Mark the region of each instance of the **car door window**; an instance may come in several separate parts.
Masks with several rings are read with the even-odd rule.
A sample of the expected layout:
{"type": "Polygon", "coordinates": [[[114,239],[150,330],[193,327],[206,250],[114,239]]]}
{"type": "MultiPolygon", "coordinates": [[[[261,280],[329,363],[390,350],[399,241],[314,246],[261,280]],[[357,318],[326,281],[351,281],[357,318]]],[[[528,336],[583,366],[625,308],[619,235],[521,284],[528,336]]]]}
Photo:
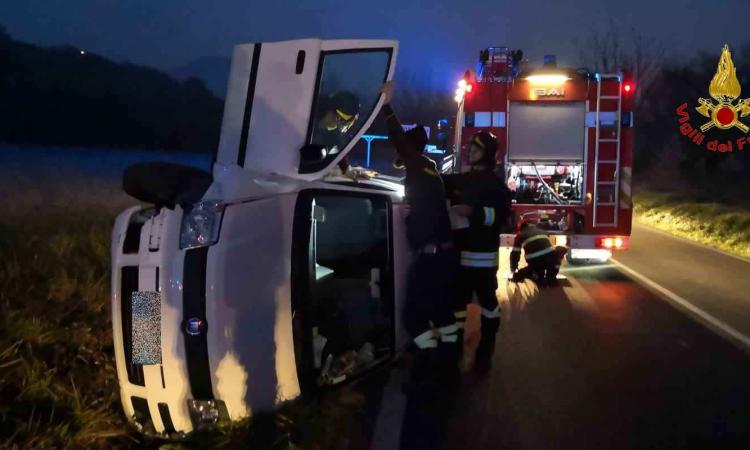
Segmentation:
{"type": "Polygon", "coordinates": [[[387,196],[330,193],[323,192],[313,195],[301,195],[297,208],[296,231],[303,230],[307,243],[296,259],[297,267],[304,266],[304,276],[295,278],[302,284],[296,291],[304,293],[295,308],[295,339],[298,355],[298,369],[319,386],[336,384],[359,374],[386,360],[392,355],[394,330],[389,233],[389,201],[387,196]]]}
{"type": "Polygon", "coordinates": [[[328,164],[334,158],[352,141],[374,109],[380,96],[379,88],[386,79],[390,64],[391,50],[370,50],[368,51],[340,52],[324,53],[319,76],[318,87],[316,91],[308,143],[324,146],[326,150],[326,157],[321,166],[328,164]]]}

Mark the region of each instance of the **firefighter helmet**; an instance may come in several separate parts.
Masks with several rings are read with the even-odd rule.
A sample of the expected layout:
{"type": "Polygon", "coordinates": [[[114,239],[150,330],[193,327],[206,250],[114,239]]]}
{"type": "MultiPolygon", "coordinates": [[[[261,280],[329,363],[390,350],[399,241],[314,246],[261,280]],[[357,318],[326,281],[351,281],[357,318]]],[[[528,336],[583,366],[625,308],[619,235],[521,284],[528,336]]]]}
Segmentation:
{"type": "Polygon", "coordinates": [[[360,107],[359,101],[355,95],[347,91],[339,91],[332,95],[329,100],[329,106],[335,113],[340,125],[339,129],[343,133],[347,132],[358,119],[360,107]]]}
{"type": "MultiPolygon", "coordinates": [[[[415,149],[421,154],[424,150],[424,149],[428,142],[428,138],[424,126],[418,125],[413,128],[405,132],[405,136],[407,141],[414,146],[415,149]]],[[[397,154],[393,164],[395,168],[402,169],[404,166],[403,162],[397,154]]]]}
{"type": "Polygon", "coordinates": [[[485,164],[491,167],[496,166],[496,155],[498,147],[498,142],[495,135],[486,131],[482,131],[474,134],[469,143],[477,146],[483,150],[483,156],[481,160],[476,163],[485,164]]]}

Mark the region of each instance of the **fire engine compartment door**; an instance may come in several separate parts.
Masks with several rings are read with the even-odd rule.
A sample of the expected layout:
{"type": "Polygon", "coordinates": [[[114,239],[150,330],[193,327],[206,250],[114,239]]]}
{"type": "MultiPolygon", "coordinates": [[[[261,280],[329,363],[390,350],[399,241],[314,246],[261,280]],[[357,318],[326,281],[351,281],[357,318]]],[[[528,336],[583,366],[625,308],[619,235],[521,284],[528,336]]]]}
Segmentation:
{"type": "Polygon", "coordinates": [[[586,107],[585,102],[511,102],[508,117],[508,159],[512,162],[580,162],[584,160],[585,138],[585,117],[586,107]]]}
{"type": "Polygon", "coordinates": [[[306,180],[319,179],[329,172],[354,146],[370,125],[380,110],[383,100],[379,90],[382,83],[392,78],[397,54],[397,41],[304,39],[270,43],[237,45],[234,50],[228,85],[219,147],[216,161],[220,164],[234,164],[249,170],[283,175],[306,180]],[[335,113],[337,108],[331,98],[341,98],[340,93],[350,94],[359,105],[359,114],[349,127],[340,126],[343,132],[331,133],[331,127],[346,121],[328,113],[326,122],[322,119],[330,109],[335,113]],[[314,164],[301,164],[301,149],[308,144],[317,144],[325,147],[324,155],[314,164]]]}

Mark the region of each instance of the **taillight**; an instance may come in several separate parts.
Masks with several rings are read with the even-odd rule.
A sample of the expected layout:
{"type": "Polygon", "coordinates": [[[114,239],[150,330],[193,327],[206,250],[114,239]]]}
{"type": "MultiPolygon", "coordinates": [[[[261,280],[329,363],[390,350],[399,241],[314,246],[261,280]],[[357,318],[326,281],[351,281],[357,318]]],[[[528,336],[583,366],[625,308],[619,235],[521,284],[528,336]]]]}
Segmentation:
{"type": "Polygon", "coordinates": [[[610,236],[606,237],[602,237],[598,238],[597,243],[597,248],[603,249],[614,250],[618,250],[627,248],[627,239],[623,237],[617,236],[610,236]]]}

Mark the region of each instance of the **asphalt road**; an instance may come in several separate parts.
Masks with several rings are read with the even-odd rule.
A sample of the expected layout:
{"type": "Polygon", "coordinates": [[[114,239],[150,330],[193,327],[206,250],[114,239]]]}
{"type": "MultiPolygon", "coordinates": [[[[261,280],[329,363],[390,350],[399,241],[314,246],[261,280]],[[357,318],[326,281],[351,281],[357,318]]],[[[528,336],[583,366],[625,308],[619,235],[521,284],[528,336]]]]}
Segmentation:
{"type": "MultiPolygon", "coordinates": [[[[468,358],[460,388],[452,400],[422,408],[423,413],[441,418],[440,439],[446,449],[615,449],[750,448],[750,355],[737,339],[728,340],[726,330],[750,335],[750,263],[643,227],[635,227],[629,251],[616,255],[617,264],[565,268],[566,278],[559,287],[540,290],[530,281],[517,286],[502,279],[499,294],[504,313],[492,369],[486,376],[475,373],[468,358]],[[673,297],[665,300],[664,291],[673,297]]],[[[371,436],[371,449],[397,449],[407,403],[397,386],[404,380],[404,370],[395,369],[391,374],[371,436]]],[[[479,311],[472,307],[467,327],[467,352],[475,345],[479,311]]]]}

